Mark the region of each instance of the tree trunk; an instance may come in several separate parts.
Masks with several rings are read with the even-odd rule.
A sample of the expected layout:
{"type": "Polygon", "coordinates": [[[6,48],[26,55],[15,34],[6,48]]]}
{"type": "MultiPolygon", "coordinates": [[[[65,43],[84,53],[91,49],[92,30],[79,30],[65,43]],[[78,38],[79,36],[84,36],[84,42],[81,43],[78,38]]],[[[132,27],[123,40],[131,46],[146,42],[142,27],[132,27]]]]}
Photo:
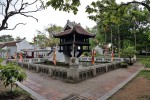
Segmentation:
{"type": "Polygon", "coordinates": [[[11,93],[13,90],[13,86],[11,82],[11,93]]]}

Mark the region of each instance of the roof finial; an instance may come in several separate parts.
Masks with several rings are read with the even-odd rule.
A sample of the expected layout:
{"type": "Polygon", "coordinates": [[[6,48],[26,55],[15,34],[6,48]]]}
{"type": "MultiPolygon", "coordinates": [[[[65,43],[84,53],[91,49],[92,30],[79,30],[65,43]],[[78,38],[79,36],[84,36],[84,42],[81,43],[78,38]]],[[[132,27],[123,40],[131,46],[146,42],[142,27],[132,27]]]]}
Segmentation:
{"type": "Polygon", "coordinates": [[[68,18],[67,23],[69,23],[70,22],[68,18]]]}

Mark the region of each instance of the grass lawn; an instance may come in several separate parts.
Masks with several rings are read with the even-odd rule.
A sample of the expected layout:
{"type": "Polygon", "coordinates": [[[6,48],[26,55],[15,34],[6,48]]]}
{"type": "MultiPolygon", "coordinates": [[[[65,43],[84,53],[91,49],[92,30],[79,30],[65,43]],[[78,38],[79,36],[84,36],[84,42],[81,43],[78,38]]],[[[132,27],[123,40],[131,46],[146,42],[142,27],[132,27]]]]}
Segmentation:
{"type": "Polygon", "coordinates": [[[0,83],[0,100],[33,100],[30,96],[30,94],[29,94],[20,88],[19,87],[15,88],[13,92],[10,91],[10,87],[6,87],[6,89],[2,82],[1,80],[0,83]]]}
{"type": "Polygon", "coordinates": [[[122,88],[111,97],[107,100],[150,100],[150,70],[142,70],[137,76],[122,88]]]}

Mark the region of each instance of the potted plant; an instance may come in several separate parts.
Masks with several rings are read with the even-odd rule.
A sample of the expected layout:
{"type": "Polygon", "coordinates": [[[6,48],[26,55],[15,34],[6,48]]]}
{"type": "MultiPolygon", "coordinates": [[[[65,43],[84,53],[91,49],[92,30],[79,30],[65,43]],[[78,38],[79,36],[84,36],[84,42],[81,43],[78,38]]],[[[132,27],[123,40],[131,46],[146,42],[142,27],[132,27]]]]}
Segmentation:
{"type": "Polygon", "coordinates": [[[124,59],[127,61],[124,61],[130,65],[133,65],[133,61],[131,60],[132,56],[133,58],[136,53],[137,55],[137,52],[134,48],[133,46],[128,46],[128,47],[121,50],[121,55],[126,58],[129,58],[129,60],[124,59]]]}

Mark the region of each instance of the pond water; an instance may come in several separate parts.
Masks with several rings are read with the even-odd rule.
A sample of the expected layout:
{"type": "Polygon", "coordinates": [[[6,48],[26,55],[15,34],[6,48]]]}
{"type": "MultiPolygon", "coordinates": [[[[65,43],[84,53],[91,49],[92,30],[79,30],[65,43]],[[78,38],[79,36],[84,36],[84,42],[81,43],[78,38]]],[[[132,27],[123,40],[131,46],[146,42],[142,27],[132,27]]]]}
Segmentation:
{"type": "MultiPolygon", "coordinates": [[[[39,63],[39,64],[50,65],[61,67],[67,68],[71,68],[70,67],[68,64],[62,63],[58,63],[58,61],[56,65],[53,65],[53,62],[50,63],[46,63],[48,64],[43,63],[39,63]]],[[[86,67],[93,66],[92,62],[79,62],[79,68],[81,68],[86,67]]],[[[94,65],[105,64],[109,62],[98,62],[100,63],[96,62],[95,63],[94,65]]]]}
{"type": "MultiPolygon", "coordinates": [[[[90,62],[80,62],[79,65],[81,67],[86,67],[93,66],[93,64],[90,62]]],[[[101,63],[96,62],[94,65],[105,64],[108,62],[99,62],[101,63]]]]}

